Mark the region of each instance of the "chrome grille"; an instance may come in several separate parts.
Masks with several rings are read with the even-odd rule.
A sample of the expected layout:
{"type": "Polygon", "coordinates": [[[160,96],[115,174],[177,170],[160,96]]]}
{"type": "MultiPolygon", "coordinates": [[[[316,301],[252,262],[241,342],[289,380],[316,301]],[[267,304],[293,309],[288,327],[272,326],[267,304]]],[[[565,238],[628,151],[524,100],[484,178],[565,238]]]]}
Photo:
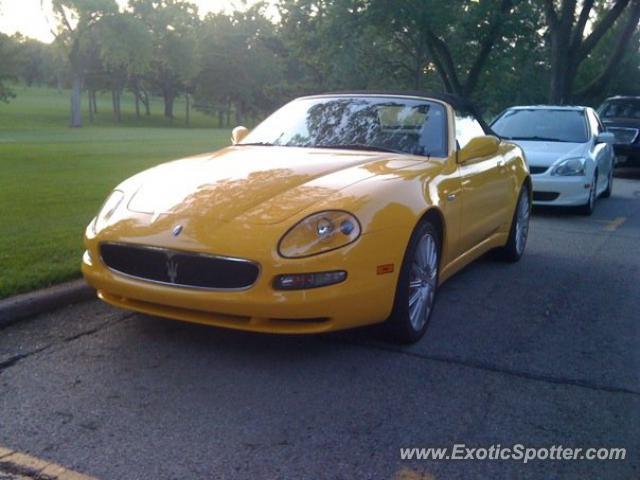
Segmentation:
{"type": "Polygon", "coordinates": [[[139,279],[174,286],[218,290],[242,290],[250,287],[256,282],[260,270],[257,264],[248,260],[199,253],[179,251],[157,247],[119,243],[101,243],[100,248],[101,258],[105,265],[115,272],[139,279]]]}

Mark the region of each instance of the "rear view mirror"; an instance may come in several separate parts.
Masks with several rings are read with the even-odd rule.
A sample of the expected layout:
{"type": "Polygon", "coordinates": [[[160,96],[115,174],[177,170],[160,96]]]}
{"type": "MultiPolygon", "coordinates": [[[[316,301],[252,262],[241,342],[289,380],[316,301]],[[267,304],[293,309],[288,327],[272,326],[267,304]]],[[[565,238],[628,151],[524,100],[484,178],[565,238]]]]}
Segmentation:
{"type": "Polygon", "coordinates": [[[615,137],[613,133],[609,132],[603,132],[599,134],[598,134],[596,138],[596,143],[600,143],[613,144],[615,141],[615,137]]]}
{"type": "Polygon", "coordinates": [[[482,136],[471,139],[467,145],[458,152],[458,163],[465,163],[472,159],[490,156],[495,154],[498,152],[500,141],[497,137],[490,135],[486,136],[482,136]]]}
{"type": "Polygon", "coordinates": [[[246,127],[242,126],[237,126],[232,130],[231,139],[232,144],[235,145],[242,141],[247,135],[249,131],[246,127]]]}

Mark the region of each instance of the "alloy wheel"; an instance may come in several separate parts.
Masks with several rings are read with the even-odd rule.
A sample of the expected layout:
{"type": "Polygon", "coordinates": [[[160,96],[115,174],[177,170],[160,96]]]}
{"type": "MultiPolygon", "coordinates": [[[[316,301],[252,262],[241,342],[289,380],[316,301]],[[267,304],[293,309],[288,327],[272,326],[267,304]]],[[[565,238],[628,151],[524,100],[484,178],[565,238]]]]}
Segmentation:
{"type": "Polygon", "coordinates": [[[415,255],[411,266],[411,270],[409,286],[409,314],[412,328],[416,331],[421,330],[424,326],[428,319],[434,302],[437,285],[438,271],[438,248],[435,238],[430,234],[426,234],[420,240],[415,251],[415,255]]]}
{"type": "Polygon", "coordinates": [[[523,194],[518,205],[518,209],[516,221],[516,233],[515,231],[516,250],[519,256],[523,253],[528,234],[530,215],[530,204],[528,195],[523,194]]]}
{"type": "Polygon", "coordinates": [[[589,207],[592,211],[595,207],[596,198],[597,186],[597,175],[594,175],[594,179],[593,177],[592,183],[589,194],[589,207]]]}

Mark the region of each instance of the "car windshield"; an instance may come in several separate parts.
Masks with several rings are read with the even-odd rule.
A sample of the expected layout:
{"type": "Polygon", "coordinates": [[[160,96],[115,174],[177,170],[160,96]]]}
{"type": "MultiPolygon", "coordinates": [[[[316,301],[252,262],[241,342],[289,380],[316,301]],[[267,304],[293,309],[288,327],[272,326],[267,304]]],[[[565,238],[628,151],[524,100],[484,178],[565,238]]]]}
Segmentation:
{"type": "Polygon", "coordinates": [[[556,109],[509,109],[492,124],[492,130],[505,139],[520,140],[567,142],[576,143],[583,143],[588,141],[588,132],[584,112],[580,110],[556,109]]]}
{"type": "Polygon", "coordinates": [[[270,116],[254,129],[239,145],[268,145],[303,147],[352,149],[361,150],[365,149],[441,157],[446,156],[446,113],[443,104],[427,100],[392,97],[339,96],[331,97],[304,97],[289,103],[270,116]]]}
{"type": "Polygon", "coordinates": [[[618,100],[611,100],[604,103],[599,110],[599,115],[603,118],[621,118],[640,119],[640,99],[620,99],[618,100]]]}

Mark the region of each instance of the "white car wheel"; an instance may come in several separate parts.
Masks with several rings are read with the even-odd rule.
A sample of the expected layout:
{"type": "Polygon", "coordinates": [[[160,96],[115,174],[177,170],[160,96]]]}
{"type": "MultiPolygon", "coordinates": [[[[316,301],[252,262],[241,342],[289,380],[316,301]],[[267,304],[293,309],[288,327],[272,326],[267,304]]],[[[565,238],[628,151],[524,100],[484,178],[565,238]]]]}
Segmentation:
{"type": "Polygon", "coordinates": [[[580,212],[585,215],[591,215],[595,209],[595,205],[597,196],[597,182],[598,174],[597,170],[596,170],[592,179],[588,197],[587,201],[584,205],[579,208],[580,212]]]}

